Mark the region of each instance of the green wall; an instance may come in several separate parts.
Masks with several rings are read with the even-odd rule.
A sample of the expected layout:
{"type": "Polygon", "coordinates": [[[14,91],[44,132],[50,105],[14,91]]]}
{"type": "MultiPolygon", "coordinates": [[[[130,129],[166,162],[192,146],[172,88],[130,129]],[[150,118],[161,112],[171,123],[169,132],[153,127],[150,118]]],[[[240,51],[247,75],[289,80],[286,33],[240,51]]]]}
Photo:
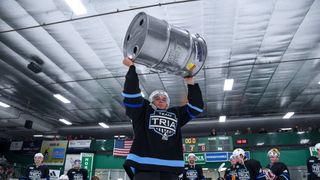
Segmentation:
{"type": "Polygon", "coordinates": [[[95,154],[93,166],[94,169],[120,169],[124,168],[122,166],[125,160],[125,158],[117,157],[112,156],[114,155],[97,154],[95,154]]]}

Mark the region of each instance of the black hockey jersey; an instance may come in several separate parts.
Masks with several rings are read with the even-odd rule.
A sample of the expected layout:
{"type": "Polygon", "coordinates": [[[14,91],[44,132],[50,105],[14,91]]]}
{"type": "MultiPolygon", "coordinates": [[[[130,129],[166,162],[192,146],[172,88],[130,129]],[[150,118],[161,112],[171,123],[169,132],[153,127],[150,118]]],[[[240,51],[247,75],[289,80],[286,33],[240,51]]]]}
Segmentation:
{"type": "Polygon", "coordinates": [[[320,158],[314,157],[316,156],[312,156],[308,158],[307,161],[308,178],[308,180],[320,180],[320,158]]]}
{"type": "Polygon", "coordinates": [[[269,164],[265,167],[269,169],[270,169],[273,174],[275,175],[277,180],[290,180],[290,176],[289,171],[287,167],[284,163],[280,162],[277,162],[273,164],[269,164]]]}
{"type": "Polygon", "coordinates": [[[124,167],[129,177],[133,179],[135,170],[146,171],[157,171],[170,172],[178,174],[183,173],[184,167],[181,128],[183,126],[190,120],[203,111],[203,101],[201,91],[198,84],[192,85],[188,85],[188,99],[189,103],[183,106],[170,108],[166,110],[154,109],[148,100],[143,98],[139,86],[139,82],[137,74],[135,70],[135,66],[131,65],[127,74],[124,89],[122,94],[124,97],[124,105],[126,108],[126,115],[132,119],[134,135],[133,144],[125,162],[124,167]]]}
{"type": "Polygon", "coordinates": [[[239,180],[266,180],[265,176],[262,170],[261,163],[253,159],[249,159],[249,160],[244,161],[244,164],[239,164],[239,162],[236,166],[236,170],[237,176],[239,180]]]}
{"type": "Polygon", "coordinates": [[[183,180],[205,180],[205,177],[203,176],[203,172],[201,167],[197,165],[193,166],[188,165],[184,167],[186,168],[185,169],[183,175],[183,180]]]}
{"type": "Polygon", "coordinates": [[[42,178],[44,178],[48,180],[49,180],[50,176],[49,178],[49,168],[45,165],[41,165],[38,167],[37,168],[35,164],[34,164],[27,166],[26,171],[26,178],[29,180],[38,180],[42,178]]]}
{"type": "Polygon", "coordinates": [[[70,169],[67,173],[67,177],[68,175],[69,180],[87,180],[88,178],[88,172],[87,170],[82,168],[81,169],[77,169],[74,168],[70,169]]]}
{"type": "Polygon", "coordinates": [[[225,172],[224,179],[227,180],[237,180],[237,170],[235,166],[231,166],[227,168],[225,172]]]}

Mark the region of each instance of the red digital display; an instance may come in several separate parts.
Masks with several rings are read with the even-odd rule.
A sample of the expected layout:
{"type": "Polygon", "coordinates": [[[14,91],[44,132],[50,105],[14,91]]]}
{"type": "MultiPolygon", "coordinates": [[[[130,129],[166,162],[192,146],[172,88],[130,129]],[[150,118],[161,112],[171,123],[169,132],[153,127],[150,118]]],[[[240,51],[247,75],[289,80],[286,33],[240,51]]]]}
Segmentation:
{"type": "Polygon", "coordinates": [[[236,144],[247,144],[248,142],[248,140],[246,139],[238,139],[237,141],[236,139],[236,144]]]}

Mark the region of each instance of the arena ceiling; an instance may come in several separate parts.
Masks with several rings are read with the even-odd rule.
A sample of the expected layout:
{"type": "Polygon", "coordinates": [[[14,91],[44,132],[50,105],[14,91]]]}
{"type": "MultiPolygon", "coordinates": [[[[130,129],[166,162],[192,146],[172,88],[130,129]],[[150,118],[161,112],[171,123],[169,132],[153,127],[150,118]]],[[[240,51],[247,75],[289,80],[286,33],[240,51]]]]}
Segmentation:
{"type": "MultiPolygon", "coordinates": [[[[185,128],[185,135],[208,135],[211,128],[223,131],[245,130],[248,126],[256,130],[263,127],[269,130],[297,125],[304,127],[319,125],[320,111],[320,0],[270,0],[266,1],[254,0],[204,0],[182,1],[132,0],[81,0],[87,11],[84,15],[76,15],[64,0],[0,0],[0,101],[11,106],[7,108],[0,106],[0,138],[21,138],[35,134],[82,135],[101,137],[131,133],[131,120],[126,117],[121,94],[127,69],[122,63],[123,53],[123,40],[133,16],[142,11],[178,27],[203,36],[208,46],[208,56],[203,68],[195,78],[202,90],[205,103],[204,112],[185,128]],[[41,64],[41,73],[35,73],[26,67],[31,63],[41,64]],[[234,79],[232,91],[224,91],[224,83],[226,79],[234,79]],[[54,97],[53,94],[60,94],[72,102],[63,103],[54,97]],[[33,121],[32,129],[26,129],[24,125],[26,120],[33,121]],[[282,119],[287,112],[296,112],[290,119],[282,119]],[[65,119],[71,122],[72,126],[67,126],[58,120],[65,119]],[[104,122],[111,127],[106,129],[99,126],[98,122],[104,122]],[[226,115],[226,122],[218,123],[221,115],[226,115]]],[[[141,65],[137,65],[142,91],[146,98],[154,89],[164,89],[169,93],[172,105],[181,105],[186,102],[186,88],[183,82],[183,78],[163,72],[155,72],[141,65]]]]}

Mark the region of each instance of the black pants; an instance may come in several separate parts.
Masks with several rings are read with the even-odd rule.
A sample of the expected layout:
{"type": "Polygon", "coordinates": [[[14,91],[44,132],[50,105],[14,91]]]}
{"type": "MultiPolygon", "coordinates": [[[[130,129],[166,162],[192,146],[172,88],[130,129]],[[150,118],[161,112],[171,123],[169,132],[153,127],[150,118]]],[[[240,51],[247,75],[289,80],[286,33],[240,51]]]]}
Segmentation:
{"type": "Polygon", "coordinates": [[[152,172],[144,171],[140,171],[136,173],[134,177],[134,180],[178,180],[178,175],[176,174],[165,172],[152,172]]]}

